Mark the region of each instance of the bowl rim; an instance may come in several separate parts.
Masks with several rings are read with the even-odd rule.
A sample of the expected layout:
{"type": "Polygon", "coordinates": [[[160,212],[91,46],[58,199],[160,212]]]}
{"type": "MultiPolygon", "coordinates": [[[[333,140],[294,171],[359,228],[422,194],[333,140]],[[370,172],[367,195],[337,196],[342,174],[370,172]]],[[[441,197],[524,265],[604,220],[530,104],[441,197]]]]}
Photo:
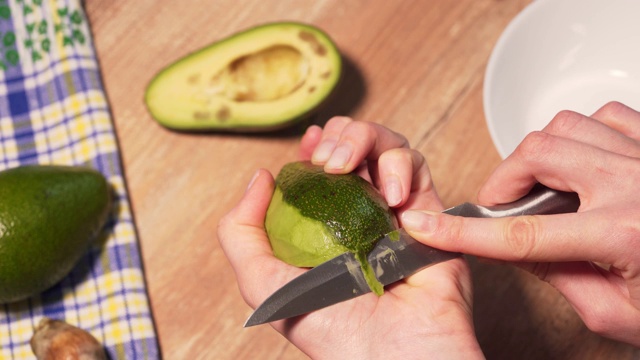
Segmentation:
{"type": "Polygon", "coordinates": [[[493,76],[496,72],[498,60],[503,53],[505,48],[512,37],[516,29],[520,27],[522,23],[528,20],[537,10],[548,2],[553,0],[533,0],[514,16],[503,30],[495,44],[489,57],[487,65],[485,69],[483,84],[483,110],[487,127],[494,146],[502,159],[505,159],[509,154],[501,142],[496,128],[494,111],[490,102],[491,99],[490,94],[494,85],[495,77],[493,76]]]}
{"type": "MultiPolygon", "coordinates": [[[[615,16],[622,15],[619,11],[625,11],[624,22],[620,23],[630,25],[629,21],[633,21],[633,29],[638,29],[639,23],[628,16],[635,14],[640,8],[640,2],[636,0],[615,0],[607,3],[601,0],[533,0],[520,10],[509,22],[504,28],[496,41],[490,54],[485,69],[482,88],[482,97],[483,111],[487,128],[495,148],[503,160],[518,146],[512,140],[522,141],[515,136],[524,138],[527,134],[513,133],[508,129],[504,129],[504,123],[500,120],[507,120],[500,116],[499,108],[502,102],[496,92],[497,88],[504,79],[499,76],[500,72],[499,66],[504,66],[505,59],[510,54],[513,47],[518,41],[523,30],[531,34],[531,26],[537,26],[533,21],[542,18],[550,12],[559,14],[566,20],[582,19],[587,13],[580,11],[575,12],[578,17],[565,17],[573,12],[574,7],[585,8],[592,10],[600,9],[603,5],[611,9],[607,16],[615,16]],[[557,11],[558,4],[563,11],[557,11]]],[[[635,90],[632,92],[620,93],[606,100],[600,95],[601,106],[610,101],[626,99],[624,102],[640,108],[640,98],[635,90]]],[[[639,87],[635,86],[640,78],[640,68],[633,66],[633,89],[640,89],[639,87]]],[[[634,33],[633,39],[637,39],[640,34],[636,31],[629,32],[626,28],[614,26],[619,31],[625,31],[625,36],[634,33]]],[[[640,54],[640,50],[635,46],[631,59],[637,59],[640,54]]],[[[502,89],[510,92],[510,87],[502,89]]],[[[635,60],[631,61],[636,64],[635,60]]]]}

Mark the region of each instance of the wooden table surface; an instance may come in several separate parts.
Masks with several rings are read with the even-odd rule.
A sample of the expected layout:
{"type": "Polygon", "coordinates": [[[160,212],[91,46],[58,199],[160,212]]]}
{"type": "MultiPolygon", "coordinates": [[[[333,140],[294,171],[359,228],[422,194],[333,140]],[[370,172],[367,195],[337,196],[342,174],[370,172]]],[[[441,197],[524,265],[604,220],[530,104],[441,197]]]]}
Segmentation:
{"type": "MultiPolygon", "coordinates": [[[[251,309],[242,301],[231,269],[218,244],[215,229],[220,218],[238,201],[255,170],[262,167],[276,173],[284,163],[296,160],[299,136],[309,122],[321,124],[334,115],[350,115],[353,119],[375,121],[405,135],[428,159],[436,186],[446,206],[475,199],[476,191],[500,160],[485,125],[482,102],[482,87],[485,67],[493,46],[508,22],[528,4],[529,0],[368,0],[191,0],[171,1],[149,0],[119,1],[86,0],[86,6],[119,141],[142,251],[151,304],[164,359],[305,359],[304,355],[268,326],[242,329],[251,309]],[[334,100],[305,124],[280,133],[260,135],[200,134],[177,133],[161,127],[150,117],[143,103],[144,88],[157,71],[180,57],[235,32],[258,24],[281,20],[298,20],[323,28],[335,41],[345,57],[345,76],[334,100]]],[[[553,288],[512,267],[479,263],[470,258],[474,275],[476,332],[487,358],[554,359],[639,358],[640,351],[602,338],[588,331],[565,300],[553,288]]]]}

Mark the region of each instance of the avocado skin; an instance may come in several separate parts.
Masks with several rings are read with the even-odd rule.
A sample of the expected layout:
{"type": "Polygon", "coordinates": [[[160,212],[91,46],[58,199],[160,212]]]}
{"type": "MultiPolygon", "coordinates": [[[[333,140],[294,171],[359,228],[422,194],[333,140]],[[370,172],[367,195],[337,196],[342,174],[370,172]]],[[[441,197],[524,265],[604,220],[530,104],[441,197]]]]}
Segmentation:
{"type": "Polygon", "coordinates": [[[375,245],[376,241],[395,228],[392,214],[380,193],[368,182],[356,174],[329,174],[324,172],[323,167],[315,165],[307,161],[286,164],[276,178],[276,185],[281,189],[283,196],[283,201],[298,209],[301,215],[321,222],[329,229],[338,243],[355,253],[365,254],[371,251],[375,245]]]}
{"type": "Polygon", "coordinates": [[[87,249],[90,242],[100,231],[107,219],[111,205],[110,189],[106,180],[100,172],[88,168],[65,166],[29,165],[1,171],[0,177],[0,303],[14,302],[44,291],[58,282],[69,273],[87,249]]]}

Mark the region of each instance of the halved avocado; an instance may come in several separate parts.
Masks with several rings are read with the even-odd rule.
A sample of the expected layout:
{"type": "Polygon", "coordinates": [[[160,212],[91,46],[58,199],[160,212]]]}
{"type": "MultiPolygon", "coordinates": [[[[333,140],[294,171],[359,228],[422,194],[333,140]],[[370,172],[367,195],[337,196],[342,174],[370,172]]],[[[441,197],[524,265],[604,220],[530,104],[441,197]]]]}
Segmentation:
{"type": "Polygon", "coordinates": [[[170,65],[155,76],[146,90],[145,101],[152,116],[161,124],[169,128],[181,130],[269,131],[285,127],[302,118],[321,104],[336,86],[341,76],[342,64],[340,53],[330,38],[320,29],[302,23],[280,22],[255,27],[228,37],[183,58],[170,65]]]}

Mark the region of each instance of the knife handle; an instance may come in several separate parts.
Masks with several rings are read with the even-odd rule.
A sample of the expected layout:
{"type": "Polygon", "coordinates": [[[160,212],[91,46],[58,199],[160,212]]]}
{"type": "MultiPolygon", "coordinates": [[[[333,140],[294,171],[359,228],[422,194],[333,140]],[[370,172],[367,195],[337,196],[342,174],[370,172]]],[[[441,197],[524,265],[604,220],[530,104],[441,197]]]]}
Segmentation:
{"type": "Polygon", "coordinates": [[[478,217],[489,218],[494,218],[525,215],[540,215],[576,212],[580,205],[580,200],[577,193],[570,192],[566,192],[555,190],[539,184],[537,184],[527,195],[522,198],[511,203],[503,204],[492,206],[482,206],[476,205],[478,208],[478,217]]]}

